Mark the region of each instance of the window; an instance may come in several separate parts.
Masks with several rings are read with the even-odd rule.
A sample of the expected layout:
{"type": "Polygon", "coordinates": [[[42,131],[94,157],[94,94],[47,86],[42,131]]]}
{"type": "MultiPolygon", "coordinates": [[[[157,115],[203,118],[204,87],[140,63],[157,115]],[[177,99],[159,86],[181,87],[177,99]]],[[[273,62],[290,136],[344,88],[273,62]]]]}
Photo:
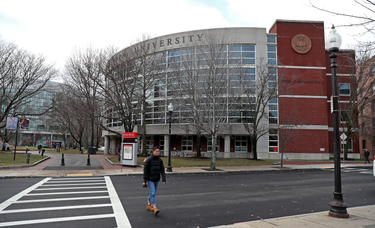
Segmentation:
{"type": "Polygon", "coordinates": [[[274,36],[267,36],[267,43],[276,43],[276,37],[274,36]]]}
{"type": "Polygon", "coordinates": [[[183,136],[182,139],[182,151],[192,151],[193,143],[193,137],[191,136],[183,136]]]}
{"type": "Polygon", "coordinates": [[[339,95],[350,95],[350,84],[348,83],[339,83],[339,95]]]}
{"type": "MultiPolygon", "coordinates": [[[[152,136],[147,136],[146,139],[146,152],[147,154],[151,154],[153,150],[154,144],[154,137],[152,136]]],[[[137,144],[139,145],[139,151],[141,151],[141,153],[143,149],[142,148],[142,143],[137,144]]],[[[140,142],[142,142],[142,135],[140,138],[140,142]]]]}
{"type": "Polygon", "coordinates": [[[341,122],[348,122],[350,119],[350,115],[348,110],[344,110],[340,111],[340,118],[341,122]]]}
{"type": "Polygon", "coordinates": [[[37,125],[37,130],[45,130],[45,125],[37,125]]]}
{"type": "Polygon", "coordinates": [[[274,98],[269,101],[269,123],[272,124],[277,124],[278,122],[278,110],[277,106],[278,106],[277,102],[277,98],[274,98]]]}
{"type": "Polygon", "coordinates": [[[278,152],[278,129],[270,129],[269,132],[269,152],[278,152]]]}
{"type": "Polygon", "coordinates": [[[228,54],[229,59],[228,62],[230,64],[240,64],[242,59],[242,64],[245,65],[255,65],[255,45],[244,45],[240,46],[229,46],[228,51],[229,49],[228,54]]]}
{"type": "Polygon", "coordinates": [[[367,148],[366,145],[366,140],[362,140],[362,149],[366,149],[367,148]]]}
{"type": "MultiPolygon", "coordinates": [[[[348,150],[353,150],[353,142],[352,138],[349,138],[348,142],[349,140],[348,145],[348,150]]],[[[341,143],[341,150],[343,151],[345,148],[345,144],[341,143]]]]}
{"type": "Polygon", "coordinates": [[[277,64],[276,46],[267,46],[267,50],[268,64],[269,65],[273,66],[277,64]]]}
{"type": "MultiPolygon", "coordinates": [[[[212,137],[207,137],[207,151],[212,151],[212,137]]],[[[216,147],[215,151],[218,152],[219,152],[220,139],[218,138],[217,137],[216,143],[216,147]]]]}
{"type": "Polygon", "coordinates": [[[245,136],[236,136],[235,139],[235,152],[247,152],[247,137],[245,136]]]}
{"type": "Polygon", "coordinates": [[[159,149],[162,153],[163,157],[164,155],[164,151],[165,153],[164,148],[164,138],[165,137],[161,136],[159,138],[159,149]]]}
{"type": "Polygon", "coordinates": [[[366,132],[365,122],[362,122],[361,126],[363,134],[364,133],[366,132]]]}

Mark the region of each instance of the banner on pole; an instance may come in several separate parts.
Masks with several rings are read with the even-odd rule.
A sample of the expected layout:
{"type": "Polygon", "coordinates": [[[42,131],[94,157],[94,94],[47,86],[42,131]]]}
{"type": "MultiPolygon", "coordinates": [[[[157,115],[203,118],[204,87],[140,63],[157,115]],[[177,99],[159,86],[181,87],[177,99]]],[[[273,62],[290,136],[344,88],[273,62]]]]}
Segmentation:
{"type": "Polygon", "coordinates": [[[6,128],[7,129],[12,129],[16,130],[17,128],[18,118],[16,117],[7,117],[6,128]]]}
{"type": "Polygon", "coordinates": [[[18,129],[23,130],[28,130],[29,128],[29,120],[27,119],[21,118],[20,121],[20,128],[18,129]]]}

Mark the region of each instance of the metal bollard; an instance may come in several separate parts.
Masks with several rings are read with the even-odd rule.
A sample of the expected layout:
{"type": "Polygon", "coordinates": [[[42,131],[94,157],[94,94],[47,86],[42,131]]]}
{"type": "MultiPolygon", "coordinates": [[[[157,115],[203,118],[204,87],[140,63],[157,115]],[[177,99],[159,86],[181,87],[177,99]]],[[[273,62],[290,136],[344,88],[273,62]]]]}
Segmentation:
{"type": "Polygon", "coordinates": [[[61,166],[65,166],[64,155],[64,153],[62,153],[61,166]]]}
{"type": "Polygon", "coordinates": [[[88,153],[87,165],[91,165],[90,162],[90,154],[88,153]]]}
{"type": "Polygon", "coordinates": [[[26,164],[29,164],[30,160],[30,157],[31,153],[27,153],[26,164]]]}

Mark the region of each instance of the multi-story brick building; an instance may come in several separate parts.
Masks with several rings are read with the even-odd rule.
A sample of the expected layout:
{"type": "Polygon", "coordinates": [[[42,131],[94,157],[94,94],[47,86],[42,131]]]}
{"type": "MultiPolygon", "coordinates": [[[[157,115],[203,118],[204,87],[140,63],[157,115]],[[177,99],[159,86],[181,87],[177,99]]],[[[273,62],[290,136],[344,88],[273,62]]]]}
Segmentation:
{"type": "MultiPolygon", "coordinates": [[[[290,129],[290,131],[297,130],[300,137],[290,143],[284,151],[287,158],[292,159],[328,159],[333,152],[333,119],[330,111],[331,83],[331,74],[329,54],[325,48],[324,23],[319,21],[300,21],[276,20],[268,32],[263,28],[232,28],[212,29],[183,32],[159,37],[146,41],[155,46],[160,56],[164,56],[165,71],[161,73],[165,79],[166,85],[156,87],[157,96],[151,97],[146,117],[147,127],[148,145],[160,146],[162,150],[168,151],[168,111],[167,107],[172,97],[172,88],[169,84],[174,80],[167,80],[172,74],[168,64],[181,58],[185,50],[189,46],[189,52],[196,52],[196,47],[205,39],[205,35],[213,31],[218,33],[225,34],[230,42],[218,44],[225,47],[224,55],[228,57],[228,69],[233,59],[237,58],[244,70],[249,73],[249,78],[256,83],[259,78],[255,69],[261,65],[261,59],[266,58],[269,67],[277,67],[279,84],[282,75],[285,82],[292,81],[296,75],[298,85],[290,93],[282,95],[267,106],[268,114],[261,123],[272,129],[277,129],[277,126],[290,124],[286,121],[291,113],[297,114],[304,124],[298,129],[290,129]]],[[[219,133],[218,156],[228,158],[239,158],[252,157],[251,141],[241,121],[241,116],[232,115],[234,110],[228,110],[226,126],[219,133]]],[[[181,151],[186,154],[197,152],[197,136],[195,132],[187,130],[187,123],[183,122],[184,111],[178,110],[173,115],[174,121],[172,125],[172,150],[181,151]]],[[[269,133],[260,138],[257,144],[258,158],[267,159],[276,159],[280,157],[279,150],[279,132],[271,129],[269,133]]],[[[354,50],[341,50],[338,54],[338,77],[341,84],[340,88],[341,104],[347,102],[346,86],[355,75],[349,73],[350,68],[345,63],[344,59],[354,60],[354,50]]],[[[102,131],[105,138],[105,152],[114,152],[120,141],[119,137],[106,131],[102,131]]],[[[359,141],[352,135],[350,140],[349,157],[359,157],[359,141]]],[[[202,135],[201,140],[201,152],[209,152],[212,147],[209,140],[202,135]]],[[[118,123],[108,122],[108,127],[122,131],[118,123]]],[[[141,134],[141,129],[138,125],[134,130],[141,134]]]]}
{"type": "Polygon", "coordinates": [[[375,146],[375,87],[374,76],[375,78],[375,57],[369,58],[369,56],[365,56],[363,60],[362,59],[358,65],[357,71],[358,87],[359,92],[358,95],[358,103],[362,104],[359,109],[359,129],[358,133],[360,137],[359,136],[360,151],[361,157],[364,158],[364,149],[368,149],[372,158],[374,156],[375,146]]]}

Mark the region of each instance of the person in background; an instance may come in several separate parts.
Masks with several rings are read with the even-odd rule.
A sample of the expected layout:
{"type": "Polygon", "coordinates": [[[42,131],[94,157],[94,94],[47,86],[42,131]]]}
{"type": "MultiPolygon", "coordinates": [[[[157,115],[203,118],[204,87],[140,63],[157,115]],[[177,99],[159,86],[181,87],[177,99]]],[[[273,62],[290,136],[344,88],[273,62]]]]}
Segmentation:
{"type": "Polygon", "coordinates": [[[365,159],[365,165],[366,163],[367,161],[370,165],[369,157],[370,153],[366,148],[364,153],[365,159]]]}
{"type": "Polygon", "coordinates": [[[152,211],[153,211],[155,215],[158,215],[159,211],[159,210],[156,206],[156,198],[155,198],[160,179],[160,176],[162,176],[162,182],[166,184],[166,179],[165,170],[164,166],[163,161],[160,157],[160,151],[158,147],[154,147],[154,149],[151,156],[144,162],[144,177],[143,186],[145,187],[149,186],[149,195],[148,199],[147,210],[152,211]]]}

